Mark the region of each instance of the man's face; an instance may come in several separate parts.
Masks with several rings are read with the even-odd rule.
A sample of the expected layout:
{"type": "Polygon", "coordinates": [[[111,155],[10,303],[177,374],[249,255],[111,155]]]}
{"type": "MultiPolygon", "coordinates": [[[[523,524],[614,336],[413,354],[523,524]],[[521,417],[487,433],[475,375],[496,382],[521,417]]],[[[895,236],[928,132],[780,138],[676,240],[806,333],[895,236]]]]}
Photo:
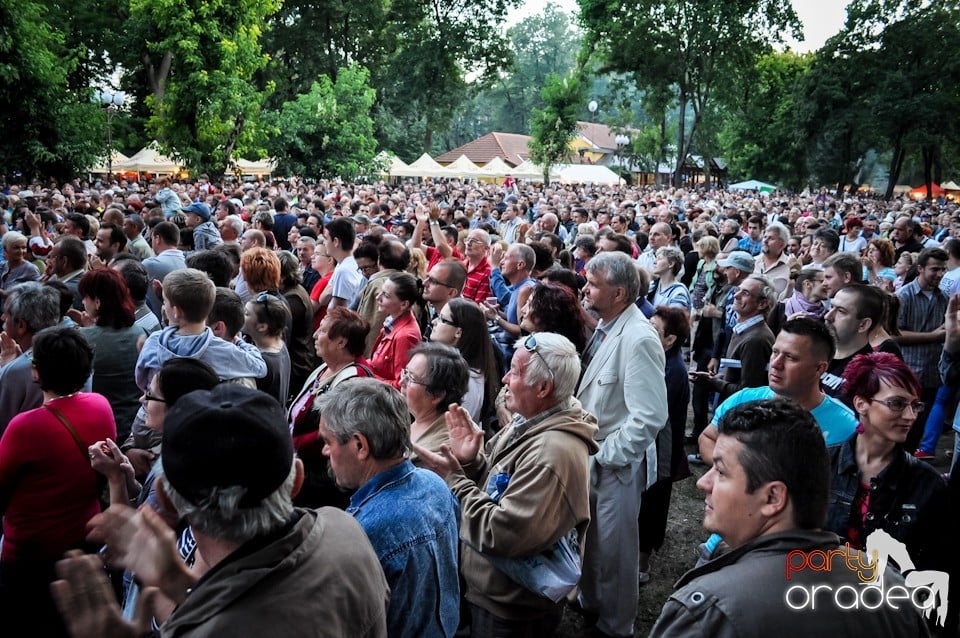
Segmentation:
{"type": "Polygon", "coordinates": [[[55,244],[53,248],[48,254],[45,260],[46,269],[45,270],[48,275],[64,275],[68,273],[64,272],[60,272],[60,267],[62,260],[59,254],[59,247],[55,244]]]}
{"type": "Polygon", "coordinates": [[[203,223],[203,219],[199,216],[194,213],[187,213],[186,218],[186,223],[187,227],[191,228],[195,228],[203,223]]]}
{"type": "Polygon", "coordinates": [[[901,243],[906,243],[910,237],[910,232],[908,226],[908,221],[903,218],[895,220],[895,221],[890,231],[890,238],[896,242],[901,243]]]}
{"type": "Polygon", "coordinates": [[[615,216],[610,223],[612,229],[617,233],[624,233],[624,224],[620,220],[620,218],[615,216]]]}
{"type": "Polygon", "coordinates": [[[849,283],[848,276],[842,275],[835,270],[832,266],[826,266],[823,271],[823,288],[828,298],[832,299],[843,287],[849,283]]]}
{"type": "Polygon", "coordinates": [[[305,269],[311,262],[315,247],[308,242],[301,239],[298,243],[297,248],[297,253],[301,263],[305,269]]]}
{"type": "Polygon", "coordinates": [[[761,229],[760,224],[756,223],[748,223],[748,233],[751,240],[756,241],[760,239],[761,233],[761,229]]]}
{"type": "Polygon", "coordinates": [[[845,345],[851,343],[858,333],[863,320],[857,319],[856,296],[842,289],[834,297],[830,309],[825,316],[825,324],[836,340],[838,345],[845,345]]]}
{"type": "Polygon", "coordinates": [[[768,374],[768,383],[775,393],[789,398],[802,396],[818,385],[821,374],[826,370],[828,362],[818,358],[812,351],[812,341],[810,337],[781,331],[777,337],[773,347],[768,374]]]}
{"type": "Polygon", "coordinates": [[[763,254],[773,258],[778,258],[783,252],[786,245],[776,230],[768,230],[763,234],[762,249],[763,254]]]}
{"type": "Polygon", "coordinates": [[[254,248],[256,244],[251,234],[245,234],[240,241],[241,250],[244,251],[254,248]]]}
{"type": "Polygon", "coordinates": [[[870,220],[868,219],[863,222],[862,234],[864,238],[869,239],[873,237],[877,233],[878,225],[877,220],[870,220]]]}
{"type": "Polygon", "coordinates": [[[649,235],[649,244],[655,249],[668,245],[672,238],[672,233],[669,233],[666,228],[656,223],[651,229],[649,235]]]}
{"type": "Polygon", "coordinates": [[[368,278],[377,272],[378,268],[377,262],[367,257],[358,257],[356,261],[358,269],[364,277],[368,278]]]}
{"type": "Polygon", "coordinates": [[[741,282],[748,274],[736,267],[733,266],[721,267],[727,283],[735,286],[741,282]]]}
{"type": "Polygon", "coordinates": [[[766,503],[765,491],[757,488],[752,495],[747,492],[747,478],[739,457],[743,446],[736,438],[720,433],[714,451],[714,464],[697,482],[696,486],[706,494],[703,526],[707,531],[719,534],[731,548],[736,548],[760,535],[766,520],[761,511],[766,503]]]}
{"type": "Polygon", "coordinates": [[[526,383],[527,367],[533,354],[522,348],[518,347],[512,359],[511,366],[502,381],[507,388],[505,399],[507,409],[526,417],[534,415],[529,413],[535,399],[537,390],[526,383]]]}
{"type": "Polygon", "coordinates": [[[925,266],[918,271],[918,279],[920,284],[924,289],[929,290],[938,288],[943,277],[946,271],[946,262],[934,259],[928,259],[925,266]]]}
{"type": "Polygon", "coordinates": [[[465,241],[465,255],[469,260],[479,262],[482,258],[486,256],[489,250],[489,246],[482,233],[475,230],[469,233],[465,241]]]}
{"type": "Polygon", "coordinates": [[[501,217],[501,221],[506,222],[512,221],[516,216],[516,212],[514,206],[508,205],[503,212],[501,217]]]}
{"type": "Polygon", "coordinates": [[[754,279],[746,279],[740,283],[735,292],[733,305],[734,309],[738,314],[741,321],[755,316],[766,310],[766,299],[761,296],[763,286],[761,282],[754,279]]]}
{"type": "Polygon", "coordinates": [[[587,281],[583,289],[584,297],[589,307],[602,315],[615,309],[623,300],[618,300],[618,295],[622,296],[623,289],[608,283],[605,278],[606,273],[599,271],[588,271],[586,275],[587,281]]]}
{"type": "Polygon", "coordinates": [[[319,424],[319,434],[324,443],[322,454],[329,459],[329,471],[339,487],[349,490],[359,488],[362,474],[361,465],[358,455],[358,447],[353,437],[342,445],[338,440],[327,428],[326,420],[321,416],[319,424]]]}
{"type": "Polygon", "coordinates": [[[111,230],[102,228],[98,230],[94,243],[99,258],[106,262],[113,258],[116,253],[116,245],[110,243],[111,235],[111,230]]]}
{"type": "Polygon", "coordinates": [[[500,267],[501,272],[504,277],[508,277],[518,272],[520,268],[519,264],[522,261],[517,250],[511,247],[504,255],[501,260],[500,267]]]}
{"type": "Polygon", "coordinates": [[[82,239],[82,231],[73,221],[69,219],[64,222],[64,234],[73,235],[77,237],[82,239]]]}

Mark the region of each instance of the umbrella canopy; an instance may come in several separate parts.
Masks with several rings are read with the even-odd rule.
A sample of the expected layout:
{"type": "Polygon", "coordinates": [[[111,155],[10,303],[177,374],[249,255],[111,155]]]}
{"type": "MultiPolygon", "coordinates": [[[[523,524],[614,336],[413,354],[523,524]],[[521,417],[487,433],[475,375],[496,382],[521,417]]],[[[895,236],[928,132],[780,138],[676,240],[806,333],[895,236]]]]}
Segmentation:
{"type": "Polygon", "coordinates": [[[110,154],[112,165],[108,170],[108,164],[106,156],[102,159],[94,166],[89,169],[89,173],[100,174],[106,174],[110,170],[117,171],[118,165],[130,159],[125,155],[114,149],[110,154]]]}
{"type": "Polygon", "coordinates": [[[123,162],[114,165],[114,170],[125,172],[147,172],[157,174],[161,173],[170,174],[179,172],[180,168],[174,161],[163,155],[157,150],[158,146],[157,142],[153,141],[142,149],[123,162]]]}
{"type": "MultiPolygon", "coordinates": [[[[927,189],[926,185],[921,185],[911,190],[910,195],[914,197],[927,197],[927,189]]],[[[933,196],[943,195],[945,190],[935,183],[931,183],[931,188],[933,196]]]]}
{"type": "Polygon", "coordinates": [[[426,153],[425,153],[408,166],[398,168],[396,171],[391,170],[390,176],[411,177],[451,177],[453,174],[435,161],[426,153]]]}
{"type": "Polygon", "coordinates": [[[504,177],[509,174],[513,175],[514,169],[501,158],[499,157],[494,157],[493,159],[483,166],[480,172],[480,175],[486,177],[504,177]]]}
{"type": "Polygon", "coordinates": [[[756,180],[749,180],[742,182],[729,185],[727,190],[734,191],[744,191],[753,190],[764,193],[771,193],[776,190],[776,186],[756,180]]]}
{"type": "Polygon", "coordinates": [[[462,178],[467,177],[476,177],[480,175],[480,168],[465,155],[461,154],[456,160],[444,167],[454,175],[462,178]]]}

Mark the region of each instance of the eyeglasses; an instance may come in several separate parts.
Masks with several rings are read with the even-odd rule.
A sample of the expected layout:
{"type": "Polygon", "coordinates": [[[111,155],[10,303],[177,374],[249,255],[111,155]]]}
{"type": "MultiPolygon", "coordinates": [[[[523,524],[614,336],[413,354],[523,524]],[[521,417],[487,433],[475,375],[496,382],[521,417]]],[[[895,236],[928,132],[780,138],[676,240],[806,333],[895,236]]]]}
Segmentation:
{"type": "Polygon", "coordinates": [[[428,275],[424,281],[432,285],[437,285],[453,289],[455,289],[455,287],[445,283],[439,280],[432,276],[428,275]]]}
{"type": "Polygon", "coordinates": [[[376,270],[377,266],[377,264],[372,264],[363,266],[358,265],[358,271],[362,273],[365,273],[372,270],[376,270]]]}
{"type": "Polygon", "coordinates": [[[481,239],[477,238],[473,237],[475,238],[468,238],[465,240],[465,244],[469,245],[474,244],[485,244],[485,242],[481,239]]]}
{"type": "Polygon", "coordinates": [[[889,399],[869,399],[870,402],[876,402],[885,405],[888,409],[897,414],[903,413],[909,405],[916,416],[920,414],[925,410],[925,403],[919,400],[909,401],[903,398],[897,397],[889,399]]]}
{"type": "Polygon", "coordinates": [[[152,395],[148,393],[145,393],[142,398],[142,400],[144,403],[152,401],[163,403],[168,403],[164,398],[157,397],[152,395]]]}
{"type": "Polygon", "coordinates": [[[523,345],[527,352],[528,352],[539,357],[543,363],[546,369],[549,373],[552,381],[555,381],[555,376],[553,371],[543,356],[538,350],[538,344],[535,335],[530,335],[524,340],[523,345]]]}
{"type": "Polygon", "coordinates": [[[452,320],[444,318],[443,316],[438,314],[436,317],[436,320],[444,324],[455,327],[459,327],[457,323],[452,320]]]}
{"type": "Polygon", "coordinates": [[[415,384],[425,386],[429,383],[416,378],[406,367],[401,370],[400,379],[401,383],[408,384],[415,384]]]}

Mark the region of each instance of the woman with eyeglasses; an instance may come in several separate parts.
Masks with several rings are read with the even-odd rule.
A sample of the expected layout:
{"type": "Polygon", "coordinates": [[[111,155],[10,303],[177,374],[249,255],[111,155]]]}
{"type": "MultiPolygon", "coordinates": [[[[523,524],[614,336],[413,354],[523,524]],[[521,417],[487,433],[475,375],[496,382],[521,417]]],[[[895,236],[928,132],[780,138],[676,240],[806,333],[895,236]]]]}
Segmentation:
{"type": "Polygon", "coordinates": [[[902,447],[912,425],[925,406],[918,399],[921,388],[916,376],[903,361],[888,353],[877,352],[855,357],[845,369],[845,390],[859,418],[858,430],[847,442],[831,449],[832,485],[825,530],[834,532],[856,549],[864,549],[869,535],[879,528],[904,543],[918,569],[939,569],[951,544],[950,533],[944,519],[948,512],[946,483],[939,472],[925,462],[916,459],[902,447]]]}
{"type": "Polygon", "coordinates": [[[373,346],[370,364],[375,375],[399,389],[401,371],[409,356],[409,351],[421,342],[421,329],[412,311],[418,303],[422,306],[421,291],[417,280],[408,273],[397,273],[390,276],[384,284],[377,298],[379,311],[387,315],[382,328],[373,346]]]}
{"type": "Polygon", "coordinates": [[[311,262],[312,268],[320,274],[320,278],[310,291],[309,297],[312,305],[314,321],[313,332],[320,328],[320,324],[326,313],[327,306],[320,303],[320,299],[327,287],[334,273],[336,262],[329,253],[324,239],[321,235],[318,239],[311,262]]]}
{"type": "Polygon", "coordinates": [[[500,386],[496,358],[490,335],[483,312],[477,304],[471,301],[458,297],[446,303],[434,319],[431,334],[431,341],[457,348],[469,366],[469,380],[467,390],[460,403],[475,422],[481,424],[494,413],[494,402],[500,386]]]}
{"type": "MultiPolygon", "coordinates": [[[[423,343],[410,351],[410,359],[400,374],[400,390],[406,400],[408,408],[414,419],[410,429],[410,441],[432,452],[439,453],[441,446],[449,443],[449,436],[444,415],[452,403],[461,403],[467,389],[469,373],[466,361],[455,348],[439,343],[423,343]]],[[[412,453],[410,460],[417,466],[426,467],[416,454],[412,453]]]]}

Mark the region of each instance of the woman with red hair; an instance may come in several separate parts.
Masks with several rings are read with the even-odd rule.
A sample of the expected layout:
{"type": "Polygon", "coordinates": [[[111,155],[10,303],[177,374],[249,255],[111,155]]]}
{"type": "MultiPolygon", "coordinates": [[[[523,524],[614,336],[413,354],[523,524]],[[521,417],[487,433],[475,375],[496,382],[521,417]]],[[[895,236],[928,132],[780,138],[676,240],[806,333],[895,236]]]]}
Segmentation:
{"type": "Polygon", "coordinates": [[[845,391],[859,418],[858,430],[848,441],[831,449],[832,485],[828,514],[825,529],[836,533],[853,548],[864,549],[869,535],[879,528],[904,543],[917,569],[939,569],[946,548],[950,548],[950,527],[944,524],[944,517],[948,516],[946,483],[938,472],[925,462],[917,460],[902,448],[912,425],[924,407],[919,399],[921,387],[913,371],[900,359],[890,353],[877,352],[855,357],[845,369],[845,391]]]}
{"type": "Polygon", "coordinates": [[[86,273],[79,282],[78,288],[84,307],[81,332],[93,348],[94,356],[93,391],[107,397],[113,410],[118,433],[118,441],[125,440],[139,408],[139,398],[142,393],[136,383],[134,372],[139,353],[138,342],[147,335],[147,331],[135,323],[135,305],[125,282],[120,274],[111,268],[97,268],[86,273]]]}

